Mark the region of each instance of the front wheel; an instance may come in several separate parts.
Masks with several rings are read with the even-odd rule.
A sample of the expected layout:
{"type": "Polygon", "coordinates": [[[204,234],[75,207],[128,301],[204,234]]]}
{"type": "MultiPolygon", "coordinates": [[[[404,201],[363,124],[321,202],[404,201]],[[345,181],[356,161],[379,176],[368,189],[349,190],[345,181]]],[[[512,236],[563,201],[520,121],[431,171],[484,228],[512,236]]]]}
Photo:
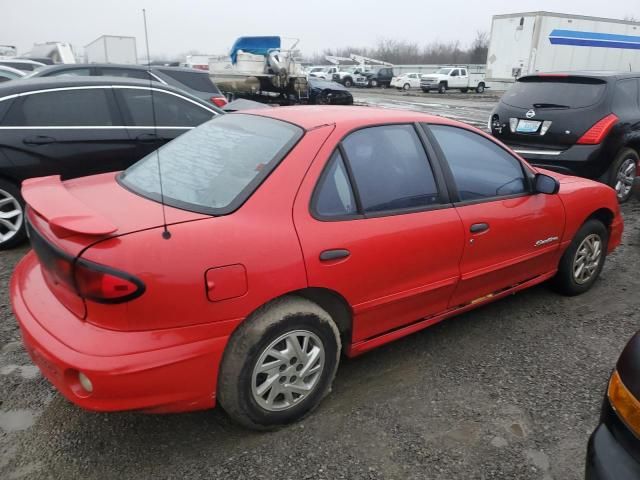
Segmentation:
{"type": "Polygon", "coordinates": [[[468,88],[461,88],[461,93],[466,93],[468,92],[468,88]]]}
{"type": "Polygon", "coordinates": [[[569,296],[579,295],[589,290],[597,279],[604,265],[607,251],[609,232],[601,221],[594,219],[590,219],[579,229],[572,242],[563,255],[560,262],[557,274],[552,281],[553,285],[559,292],[569,296]]]}
{"type": "Polygon", "coordinates": [[[411,84],[408,83],[404,84],[403,88],[406,92],[407,91],[410,89],[410,85],[411,84]]]}
{"type": "Polygon", "coordinates": [[[480,93],[478,94],[484,93],[485,89],[485,85],[481,83],[476,88],[476,93],[480,93]]]}
{"type": "Polygon", "coordinates": [[[12,248],[23,242],[26,238],[26,231],[24,217],[24,201],[21,196],[19,188],[14,184],[0,179],[0,250],[12,248]]]}
{"type": "Polygon", "coordinates": [[[447,86],[443,83],[441,83],[438,88],[438,93],[442,94],[446,93],[447,89],[447,86]]]}
{"type": "Polygon", "coordinates": [[[607,174],[608,178],[606,183],[616,190],[616,195],[619,203],[624,203],[629,200],[632,194],[634,180],[637,174],[637,168],[640,158],[635,150],[628,148],[623,148],[618,154],[612,163],[607,174]]]}
{"type": "Polygon", "coordinates": [[[290,296],[275,301],[259,310],[241,325],[231,337],[221,365],[218,386],[218,400],[228,415],[239,423],[251,429],[268,430],[300,420],[317,407],[329,392],[338,366],[341,347],[340,337],[337,327],[327,312],[314,303],[300,297],[290,296]]]}
{"type": "Polygon", "coordinates": [[[377,87],[378,85],[378,84],[377,80],[374,79],[370,81],[371,88],[372,87],[377,87]]]}
{"type": "Polygon", "coordinates": [[[348,78],[344,80],[344,86],[348,88],[352,87],[353,85],[353,83],[351,79],[348,78]]]}

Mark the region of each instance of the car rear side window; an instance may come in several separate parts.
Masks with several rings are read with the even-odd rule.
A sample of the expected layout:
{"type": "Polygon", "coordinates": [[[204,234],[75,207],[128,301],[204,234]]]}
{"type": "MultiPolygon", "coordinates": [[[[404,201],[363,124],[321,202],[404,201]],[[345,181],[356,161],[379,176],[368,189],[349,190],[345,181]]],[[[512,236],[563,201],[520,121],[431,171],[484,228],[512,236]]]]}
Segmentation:
{"type": "Polygon", "coordinates": [[[520,161],[492,141],[478,134],[462,128],[440,125],[429,126],[445,156],[457,188],[459,196],[461,201],[472,201],[527,193],[527,181],[520,161]]]}
{"type": "Polygon", "coordinates": [[[22,98],[22,102],[16,101],[2,124],[9,126],[109,126],[113,125],[109,102],[110,88],[92,88],[90,89],[74,89],[53,91],[26,95],[22,98]]]}
{"type": "Polygon", "coordinates": [[[584,108],[595,104],[602,98],[606,88],[606,82],[599,79],[584,77],[531,76],[519,79],[503,96],[501,101],[508,105],[521,108],[584,108]]]}
{"type": "Polygon", "coordinates": [[[355,182],[364,214],[409,209],[418,209],[434,205],[439,203],[438,189],[427,156],[413,125],[387,125],[362,129],[351,134],[342,142],[355,182]]]}
{"type": "Polygon", "coordinates": [[[129,190],[156,201],[160,201],[159,164],[161,169],[164,199],[167,204],[187,210],[216,215],[230,213],[243,203],[278,164],[301,137],[304,132],[300,128],[278,120],[245,114],[230,114],[218,117],[188,132],[148,155],[128,169],[119,177],[119,181],[129,190]]]}
{"type": "Polygon", "coordinates": [[[166,127],[193,127],[199,125],[213,117],[215,113],[197,104],[179,96],[157,90],[152,91],[145,88],[116,88],[116,94],[128,113],[127,124],[134,126],[151,126],[155,125],[166,127]],[[154,121],[154,109],[151,102],[155,108],[155,124],[154,121]]]}
{"type": "Polygon", "coordinates": [[[638,86],[639,80],[635,78],[631,78],[618,81],[616,84],[616,88],[613,100],[613,112],[620,112],[632,109],[637,112],[638,108],[639,97],[638,86]]]}
{"type": "Polygon", "coordinates": [[[191,72],[188,71],[165,69],[158,70],[163,74],[168,76],[175,80],[192,89],[200,92],[204,92],[214,94],[220,94],[220,92],[207,73],[195,71],[191,72]]]}
{"type": "Polygon", "coordinates": [[[317,187],[315,195],[315,212],[322,217],[339,217],[357,214],[357,208],[352,188],[347,173],[343,158],[337,149],[331,159],[317,187]]]}

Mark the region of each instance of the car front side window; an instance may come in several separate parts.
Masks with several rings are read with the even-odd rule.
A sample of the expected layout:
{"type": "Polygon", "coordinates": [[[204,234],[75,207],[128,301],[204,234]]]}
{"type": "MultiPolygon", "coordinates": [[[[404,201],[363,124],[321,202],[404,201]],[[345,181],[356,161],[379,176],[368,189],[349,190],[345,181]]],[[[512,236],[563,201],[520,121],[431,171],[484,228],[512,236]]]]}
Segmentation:
{"type": "Polygon", "coordinates": [[[491,140],[469,130],[457,127],[442,125],[429,125],[429,129],[435,137],[449,167],[458,191],[460,202],[472,201],[524,194],[528,193],[528,183],[521,162],[516,158],[491,140]]]}

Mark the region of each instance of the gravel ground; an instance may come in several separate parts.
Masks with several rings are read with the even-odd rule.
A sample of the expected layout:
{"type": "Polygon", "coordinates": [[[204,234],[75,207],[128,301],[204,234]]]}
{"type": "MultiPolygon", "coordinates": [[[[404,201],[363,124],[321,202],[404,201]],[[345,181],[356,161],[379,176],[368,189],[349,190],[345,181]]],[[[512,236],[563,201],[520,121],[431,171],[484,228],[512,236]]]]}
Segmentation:
{"type": "Polygon", "coordinates": [[[129,478],[188,479],[259,478],[302,479],[578,479],[582,477],[587,438],[597,423],[600,404],[609,373],[626,341],[640,326],[638,280],[634,266],[640,261],[640,203],[633,201],[623,208],[626,224],[623,245],[608,259],[601,278],[591,291],[580,297],[564,298],[540,286],[450,320],[352,360],[342,361],[332,393],[316,412],[303,422],[277,432],[257,434],[237,427],[219,410],[180,415],[100,414],[79,410],[55,392],[33,367],[21,344],[19,332],[9,304],[7,285],[11,271],[28,247],[0,253],[0,479],[96,479],[129,478]]]}

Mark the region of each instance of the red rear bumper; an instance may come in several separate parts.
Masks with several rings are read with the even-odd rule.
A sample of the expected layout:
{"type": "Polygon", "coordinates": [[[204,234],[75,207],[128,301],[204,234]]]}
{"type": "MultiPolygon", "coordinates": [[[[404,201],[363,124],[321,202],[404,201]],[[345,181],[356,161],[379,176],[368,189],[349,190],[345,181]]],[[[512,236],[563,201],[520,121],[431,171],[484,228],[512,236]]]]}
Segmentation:
{"type": "Polygon", "coordinates": [[[34,362],[46,377],[67,399],[84,408],[97,411],[140,410],[155,412],[177,412],[214,407],[218,368],[228,337],[204,338],[200,328],[197,339],[185,328],[143,332],[118,332],[99,328],[78,319],[57,300],[45,283],[36,257],[31,251],[17,266],[11,280],[10,293],[13,309],[20,326],[25,346],[34,362]],[[82,344],[68,345],[56,338],[52,324],[59,328],[62,323],[77,332],[82,344]],[[93,383],[93,392],[89,394],[81,388],[77,378],[77,372],[83,372],[93,383]],[[91,344],[102,345],[100,355],[93,355],[82,350],[91,344]],[[153,349],[141,350],[141,345],[153,345],[153,349]],[[113,345],[113,355],[108,355],[109,345],[113,345]]]}

